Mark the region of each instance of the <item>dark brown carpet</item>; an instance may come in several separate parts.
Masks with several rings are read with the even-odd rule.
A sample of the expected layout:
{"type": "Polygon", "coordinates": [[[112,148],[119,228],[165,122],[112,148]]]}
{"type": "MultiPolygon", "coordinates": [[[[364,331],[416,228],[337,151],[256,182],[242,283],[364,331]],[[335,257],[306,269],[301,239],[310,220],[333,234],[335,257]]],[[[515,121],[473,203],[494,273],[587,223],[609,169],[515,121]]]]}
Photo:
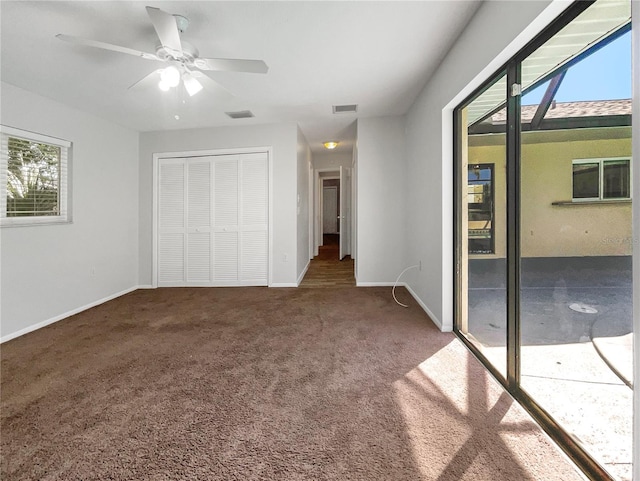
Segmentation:
{"type": "Polygon", "coordinates": [[[250,288],[194,289],[182,288],[137,291],[2,345],[1,480],[468,480],[579,480],[577,473],[537,427],[451,334],[440,333],[403,288],[399,290],[400,300],[411,304],[408,310],[395,305],[387,288],[289,289],[250,288]]]}

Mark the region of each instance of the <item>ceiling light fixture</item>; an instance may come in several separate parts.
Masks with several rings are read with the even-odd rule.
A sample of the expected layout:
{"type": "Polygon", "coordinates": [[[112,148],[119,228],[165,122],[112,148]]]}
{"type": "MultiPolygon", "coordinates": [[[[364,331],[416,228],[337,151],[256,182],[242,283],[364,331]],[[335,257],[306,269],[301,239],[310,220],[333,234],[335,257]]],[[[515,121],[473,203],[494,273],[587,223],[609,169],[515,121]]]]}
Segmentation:
{"type": "Polygon", "coordinates": [[[162,82],[170,87],[175,87],[179,84],[181,76],[179,71],[176,67],[172,65],[162,70],[161,75],[161,82],[162,82]]]}
{"type": "Polygon", "coordinates": [[[192,72],[183,66],[178,66],[172,65],[159,71],[160,75],[160,79],[158,86],[161,90],[165,92],[178,86],[181,80],[189,96],[195,95],[203,89],[202,85],[192,73],[192,72]]]}
{"type": "Polygon", "coordinates": [[[330,150],[334,149],[338,146],[339,142],[335,141],[327,141],[323,143],[324,147],[330,150]]]}
{"type": "Polygon", "coordinates": [[[203,88],[202,84],[189,72],[185,72],[182,78],[186,90],[189,96],[193,96],[202,90],[203,88]]]}

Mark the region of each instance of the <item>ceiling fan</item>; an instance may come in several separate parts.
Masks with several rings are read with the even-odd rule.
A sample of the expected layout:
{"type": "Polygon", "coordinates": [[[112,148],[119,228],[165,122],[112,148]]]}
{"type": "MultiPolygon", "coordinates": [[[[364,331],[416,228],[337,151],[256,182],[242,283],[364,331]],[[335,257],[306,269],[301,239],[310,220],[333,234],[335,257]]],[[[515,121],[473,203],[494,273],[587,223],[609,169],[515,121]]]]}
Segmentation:
{"type": "Polygon", "coordinates": [[[196,48],[180,38],[181,34],[187,29],[189,22],[185,16],[170,14],[154,7],[147,6],[146,10],[157,34],[160,44],[156,49],[155,53],[149,53],[129,48],[70,35],[59,34],[55,37],[68,42],[132,55],[146,59],[167,62],[168,66],[154,71],[128,88],[155,82],[161,90],[166,91],[179,85],[181,81],[190,97],[203,90],[202,82],[220,85],[202,72],[204,71],[224,71],[258,73],[267,73],[269,67],[261,60],[213,58],[201,58],[196,48]]]}

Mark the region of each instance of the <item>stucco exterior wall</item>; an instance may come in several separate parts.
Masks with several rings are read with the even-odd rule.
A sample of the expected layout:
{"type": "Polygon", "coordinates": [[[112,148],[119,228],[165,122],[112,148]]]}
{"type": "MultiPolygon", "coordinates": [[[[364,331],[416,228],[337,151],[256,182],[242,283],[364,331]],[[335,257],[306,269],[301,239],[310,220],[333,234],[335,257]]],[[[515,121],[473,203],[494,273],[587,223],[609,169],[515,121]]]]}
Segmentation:
{"type": "MultiPolygon", "coordinates": [[[[609,129],[584,129],[578,132],[562,131],[524,133],[521,155],[522,163],[521,214],[522,225],[521,240],[522,257],[615,256],[632,255],[632,206],[630,202],[620,203],[553,205],[554,202],[572,200],[572,159],[631,157],[631,127],[609,129]]],[[[495,254],[470,257],[505,257],[506,231],[506,172],[504,134],[503,135],[475,136],[470,139],[469,164],[495,163],[495,254]]]]}

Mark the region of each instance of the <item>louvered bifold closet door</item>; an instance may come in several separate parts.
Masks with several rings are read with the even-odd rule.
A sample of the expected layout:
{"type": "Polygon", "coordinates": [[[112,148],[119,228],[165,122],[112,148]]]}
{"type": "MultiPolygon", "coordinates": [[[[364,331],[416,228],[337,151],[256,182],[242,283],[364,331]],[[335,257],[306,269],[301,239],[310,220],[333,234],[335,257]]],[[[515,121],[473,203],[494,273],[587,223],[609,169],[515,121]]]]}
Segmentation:
{"type": "Polygon", "coordinates": [[[239,239],[238,235],[239,189],[238,179],[239,168],[237,155],[225,155],[216,157],[214,164],[214,277],[215,285],[230,286],[238,285],[239,278],[238,265],[239,258],[238,253],[239,239]]]}
{"type": "Polygon", "coordinates": [[[157,286],[254,286],[268,285],[268,157],[266,153],[254,153],[171,159],[160,159],[158,174],[158,217],[157,286]]]}
{"type": "Polygon", "coordinates": [[[185,164],[183,159],[164,159],[159,162],[158,195],[158,250],[157,254],[158,286],[175,286],[184,285],[185,281],[185,191],[185,164]]]}
{"type": "Polygon", "coordinates": [[[267,285],[268,249],[268,158],[266,153],[256,153],[240,155],[240,205],[239,240],[240,262],[239,268],[240,282],[244,285],[267,285]]]}
{"type": "Polygon", "coordinates": [[[212,195],[211,191],[212,181],[212,162],[207,158],[187,159],[187,248],[186,257],[187,261],[186,274],[187,285],[210,285],[212,281],[212,235],[211,231],[212,219],[212,195]]]}

